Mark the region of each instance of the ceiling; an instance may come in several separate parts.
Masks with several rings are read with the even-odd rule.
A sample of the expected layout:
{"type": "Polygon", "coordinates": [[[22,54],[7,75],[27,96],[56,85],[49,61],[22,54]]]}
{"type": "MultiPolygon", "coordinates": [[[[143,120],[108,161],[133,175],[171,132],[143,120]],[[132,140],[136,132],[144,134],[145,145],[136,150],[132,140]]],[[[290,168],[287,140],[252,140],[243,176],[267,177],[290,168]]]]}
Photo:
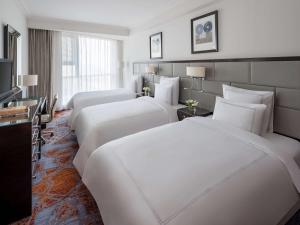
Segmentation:
{"type": "Polygon", "coordinates": [[[193,7],[203,5],[213,2],[215,0],[135,0],[19,0],[26,10],[29,17],[43,17],[51,19],[57,19],[68,20],[92,23],[119,26],[131,29],[142,26],[149,21],[160,18],[169,13],[179,12],[188,11],[193,7]]]}

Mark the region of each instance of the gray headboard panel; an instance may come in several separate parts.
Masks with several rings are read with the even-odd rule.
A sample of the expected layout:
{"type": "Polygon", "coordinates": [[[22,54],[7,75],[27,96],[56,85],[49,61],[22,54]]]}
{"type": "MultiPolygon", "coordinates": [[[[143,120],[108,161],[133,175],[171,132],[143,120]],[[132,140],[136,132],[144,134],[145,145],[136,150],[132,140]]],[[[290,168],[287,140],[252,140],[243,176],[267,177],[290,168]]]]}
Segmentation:
{"type": "Polygon", "coordinates": [[[202,107],[210,110],[214,110],[215,96],[222,96],[222,84],[226,84],[247,89],[256,90],[261,90],[274,91],[275,95],[274,126],[274,131],[295,138],[300,139],[300,57],[278,57],[276,58],[262,58],[240,59],[228,59],[179,61],[139,62],[133,63],[133,73],[143,75],[144,79],[144,86],[150,86],[152,90],[152,94],[154,94],[154,84],[159,82],[160,76],[180,76],[180,102],[184,102],[188,98],[196,99],[202,107]],[[186,66],[202,66],[206,67],[206,77],[204,81],[197,79],[192,79],[186,76],[186,66]],[[149,64],[154,65],[157,69],[157,75],[146,74],[146,69],[149,64]]]}

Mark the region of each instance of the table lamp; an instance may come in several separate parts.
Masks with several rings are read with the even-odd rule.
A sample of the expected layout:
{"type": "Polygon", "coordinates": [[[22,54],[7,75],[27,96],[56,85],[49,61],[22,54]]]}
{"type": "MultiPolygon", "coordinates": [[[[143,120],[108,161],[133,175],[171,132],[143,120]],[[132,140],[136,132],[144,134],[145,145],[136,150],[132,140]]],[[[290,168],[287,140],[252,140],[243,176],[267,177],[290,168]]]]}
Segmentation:
{"type": "Polygon", "coordinates": [[[28,91],[28,87],[33,86],[37,86],[38,84],[38,75],[19,75],[18,78],[18,86],[27,87],[26,92],[26,97],[30,97],[27,95],[29,94],[28,91]]]}
{"type": "Polygon", "coordinates": [[[146,71],[148,74],[156,74],[156,69],[154,65],[151,64],[147,66],[146,71]]]}
{"type": "MultiPolygon", "coordinates": [[[[186,75],[193,78],[192,87],[188,89],[193,89],[194,79],[199,78],[203,81],[205,77],[206,68],[204,67],[186,67],[186,75]]],[[[202,83],[201,81],[201,88],[200,92],[203,92],[202,83]]]]}

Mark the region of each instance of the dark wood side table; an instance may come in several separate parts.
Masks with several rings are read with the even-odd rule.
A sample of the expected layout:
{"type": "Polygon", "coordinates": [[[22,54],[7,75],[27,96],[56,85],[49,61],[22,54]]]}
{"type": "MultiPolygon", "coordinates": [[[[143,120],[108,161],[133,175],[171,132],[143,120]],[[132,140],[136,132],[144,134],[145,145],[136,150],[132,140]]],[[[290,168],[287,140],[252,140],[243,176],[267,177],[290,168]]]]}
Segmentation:
{"type": "Polygon", "coordinates": [[[212,114],[212,112],[208,110],[202,108],[196,107],[192,110],[188,109],[188,107],[184,107],[177,110],[177,113],[179,121],[180,121],[186,118],[191,117],[199,116],[204,117],[208,116],[212,114]]]}

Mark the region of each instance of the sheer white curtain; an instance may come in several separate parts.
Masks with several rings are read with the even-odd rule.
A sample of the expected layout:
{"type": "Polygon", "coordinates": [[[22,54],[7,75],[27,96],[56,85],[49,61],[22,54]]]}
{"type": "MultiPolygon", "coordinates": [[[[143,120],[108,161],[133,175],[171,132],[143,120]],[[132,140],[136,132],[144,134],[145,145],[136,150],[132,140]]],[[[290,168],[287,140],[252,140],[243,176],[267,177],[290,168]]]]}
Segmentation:
{"type": "Polygon", "coordinates": [[[73,95],[79,92],[113,89],[119,87],[120,79],[119,69],[120,61],[120,44],[117,40],[112,40],[81,34],[65,32],[56,32],[54,39],[54,45],[56,50],[53,51],[54,60],[54,75],[56,78],[54,81],[55,90],[61,97],[61,101],[59,105],[63,106],[66,105],[73,95]]]}

